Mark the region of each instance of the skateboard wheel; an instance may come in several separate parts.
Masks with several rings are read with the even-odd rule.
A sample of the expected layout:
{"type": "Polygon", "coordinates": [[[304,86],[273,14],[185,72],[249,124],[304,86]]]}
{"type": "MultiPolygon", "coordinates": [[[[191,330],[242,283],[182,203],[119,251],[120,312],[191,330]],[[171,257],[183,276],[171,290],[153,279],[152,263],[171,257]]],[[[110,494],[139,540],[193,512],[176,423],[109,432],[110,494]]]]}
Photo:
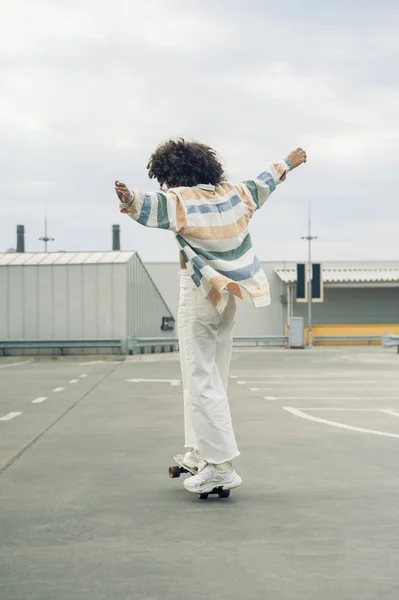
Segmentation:
{"type": "Polygon", "coordinates": [[[223,490],[219,492],[218,493],[219,498],[228,498],[230,495],[230,490],[223,490]]]}
{"type": "Polygon", "coordinates": [[[171,466],[173,467],[169,467],[169,477],[172,478],[176,478],[180,477],[180,467],[178,466],[171,466]]]}
{"type": "Polygon", "coordinates": [[[208,499],[208,493],[197,493],[197,498],[201,500],[205,500],[208,499]]]}

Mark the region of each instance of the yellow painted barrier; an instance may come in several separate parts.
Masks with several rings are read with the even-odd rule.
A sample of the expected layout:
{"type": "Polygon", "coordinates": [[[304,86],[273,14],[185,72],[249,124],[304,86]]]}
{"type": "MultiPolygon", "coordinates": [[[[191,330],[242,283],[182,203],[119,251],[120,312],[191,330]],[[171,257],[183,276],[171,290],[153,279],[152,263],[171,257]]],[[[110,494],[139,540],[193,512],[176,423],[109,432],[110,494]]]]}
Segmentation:
{"type": "MultiPolygon", "coordinates": [[[[323,325],[314,324],[312,328],[313,338],[320,336],[324,337],[345,336],[377,336],[381,337],[385,333],[399,335],[399,323],[394,324],[337,324],[333,325],[329,324],[323,325]]],[[[363,341],[333,341],[314,342],[314,345],[323,346],[354,346],[377,345],[381,345],[381,340],[371,342],[363,341]]],[[[308,341],[308,327],[305,325],[305,336],[306,344],[308,341]]],[[[289,335],[289,326],[287,326],[287,335],[289,335]]]]}

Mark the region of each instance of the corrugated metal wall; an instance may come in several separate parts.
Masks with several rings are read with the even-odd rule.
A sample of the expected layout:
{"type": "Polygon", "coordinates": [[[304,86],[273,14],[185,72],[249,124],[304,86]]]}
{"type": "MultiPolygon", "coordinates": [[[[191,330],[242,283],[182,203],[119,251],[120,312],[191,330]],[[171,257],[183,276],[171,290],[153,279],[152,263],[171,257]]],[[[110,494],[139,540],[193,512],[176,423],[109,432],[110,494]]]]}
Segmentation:
{"type": "Polygon", "coordinates": [[[0,317],[0,340],[54,340],[105,339],[125,337],[126,328],[126,310],[125,306],[126,288],[126,264],[116,264],[30,265],[0,267],[0,286],[1,292],[0,317]]]}
{"type": "MultiPolygon", "coordinates": [[[[0,265],[0,341],[26,341],[123,339],[130,336],[149,337],[175,336],[175,332],[161,332],[162,316],[172,316],[138,256],[130,253],[130,258],[121,256],[125,262],[79,263],[79,255],[74,260],[74,264],[46,264],[0,265]]],[[[54,258],[49,254],[48,259],[54,258]]]]}

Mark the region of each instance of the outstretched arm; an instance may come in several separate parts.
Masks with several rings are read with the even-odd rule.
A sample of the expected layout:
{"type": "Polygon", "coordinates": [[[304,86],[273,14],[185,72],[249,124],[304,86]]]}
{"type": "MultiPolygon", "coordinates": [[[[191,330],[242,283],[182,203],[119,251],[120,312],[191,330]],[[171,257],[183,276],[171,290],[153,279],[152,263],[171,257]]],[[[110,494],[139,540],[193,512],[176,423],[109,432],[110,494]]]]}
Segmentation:
{"type": "Polygon", "coordinates": [[[174,192],[155,192],[143,193],[136,190],[130,189],[123,183],[115,181],[115,190],[120,201],[120,211],[126,214],[142,225],[149,227],[165,229],[178,233],[186,226],[186,212],[184,207],[174,192]]]}
{"type": "Polygon", "coordinates": [[[285,181],[287,173],[302,164],[306,162],[307,158],[306,153],[303,149],[299,148],[291,152],[285,160],[269,164],[263,172],[256,179],[243,182],[247,187],[255,204],[255,210],[261,208],[278,184],[285,181]]]}

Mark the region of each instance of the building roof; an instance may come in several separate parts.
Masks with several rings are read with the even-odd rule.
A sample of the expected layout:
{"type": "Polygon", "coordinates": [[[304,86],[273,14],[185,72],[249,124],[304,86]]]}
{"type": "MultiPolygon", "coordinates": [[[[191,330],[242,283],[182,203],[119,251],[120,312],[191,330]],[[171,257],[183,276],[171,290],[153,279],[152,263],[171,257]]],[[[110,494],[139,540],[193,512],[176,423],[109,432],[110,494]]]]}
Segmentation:
{"type": "MultiPolygon", "coordinates": [[[[399,282],[399,268],[362,268],[352,267],[340,268],[322,267],[323,279],[324,283],[394,283],[399,282]]],[[[276,273],[284,283],[295,283],[297,280],[296,268],[288,268],[286,269],[275,269],[276,273]]]]}
{"type": "Polygon", "coordinates": [[[136,253],[129,251],[111,251],[109,252],[60,252],[38,253],[15,253],[17,252],[0,253],[0,266],[19,266],[24,265],[28,266],[47,265],[93,264],[127,263],[136,253]]]}

